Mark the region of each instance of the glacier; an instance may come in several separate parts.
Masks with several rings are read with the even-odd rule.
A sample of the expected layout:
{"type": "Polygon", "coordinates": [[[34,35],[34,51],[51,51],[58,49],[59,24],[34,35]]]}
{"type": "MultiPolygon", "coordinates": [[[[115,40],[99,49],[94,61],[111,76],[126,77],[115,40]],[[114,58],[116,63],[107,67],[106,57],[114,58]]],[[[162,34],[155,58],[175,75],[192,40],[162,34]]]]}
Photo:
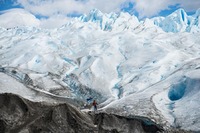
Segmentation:
{"type": "Polygon", "coordinates": [[[94,9],[87,15],[72,19],[60,28],[50,29],[45,29],[27,26],[11,28],[0,28],[0,93],[14,93],[33,101],[39,101],[56,102],[54,98],[71,103],[81,108],[85,104],[86,98],[91,96],[99,102],[98,109],[101,112],[106,112],[125,116],[136,115],[147,117],[166,128],[172,127],[179,128],[190,131],[200,131],[200,106],[199,102],[200,86],[200,51],[200,31],[199,9],[193,16],[188,16],[183,9],[179,9],[170,15],[165,17],[159,17],[142,20],[138,20],[136,16],[132,16],[127,13],[115,13],[105,14],[96,9],[94,9]],[[37,95],[42,93],[42,96],[37,95]]]}
{"type": "Polygon", "coordinates": [[[157,17],[153,18],[154,22],[154,24],[162,28],[164,31],[169,32],[184,32],[182,31],[191,32],[199,32],[199,26],[200,28],[199,19],[199,11],[200,9],[196,11],[196,13],[192,16],[188,16],[184,9],[179,9],[173,13],[165,18],[163,17],[157,17]]]}

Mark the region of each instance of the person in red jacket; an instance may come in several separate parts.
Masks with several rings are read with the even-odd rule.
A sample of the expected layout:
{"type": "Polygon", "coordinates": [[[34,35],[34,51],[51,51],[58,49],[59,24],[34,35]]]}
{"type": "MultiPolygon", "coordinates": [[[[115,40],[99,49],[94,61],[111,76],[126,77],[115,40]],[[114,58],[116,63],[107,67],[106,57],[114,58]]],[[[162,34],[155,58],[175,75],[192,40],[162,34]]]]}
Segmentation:
{"type": "Polygon", "coordinates": [[[97,109],[97,103],[94,99],[92,104],[94,108],[94,111],[98,110],[97,109]]]}

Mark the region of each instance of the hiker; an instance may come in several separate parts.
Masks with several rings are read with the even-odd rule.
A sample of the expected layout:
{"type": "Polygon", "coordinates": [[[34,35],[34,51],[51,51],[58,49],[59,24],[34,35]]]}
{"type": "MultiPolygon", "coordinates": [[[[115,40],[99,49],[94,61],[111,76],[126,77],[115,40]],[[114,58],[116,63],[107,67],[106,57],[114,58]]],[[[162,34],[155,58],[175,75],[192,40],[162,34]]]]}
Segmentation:
{"type": "Polygon", "coordinates": [[[94,99],[92,104],[94,108],[94,111],[98,110],[97,109],[97,103],[94,99]]]}

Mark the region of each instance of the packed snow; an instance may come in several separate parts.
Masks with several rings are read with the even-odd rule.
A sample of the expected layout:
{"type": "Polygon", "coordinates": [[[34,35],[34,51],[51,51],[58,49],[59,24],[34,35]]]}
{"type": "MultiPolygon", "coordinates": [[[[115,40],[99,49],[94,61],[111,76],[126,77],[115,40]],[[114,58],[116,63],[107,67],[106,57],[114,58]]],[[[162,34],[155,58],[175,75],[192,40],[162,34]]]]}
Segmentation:
{"type": "Polygon", "coordinates": [[[200,99],[198,98],[200,93],[200,37],[199,10],[194,16],[188,16],[183,9],[178,10],[165,18],[161,17],[140,21],[134,16],[124,13],[117,14],[113,13],[108,14],[104,14],[95,9],[88,15],[84,15],[79,18],[74,18],[66,24],[59,28],[50,30],[33,27],[19,27],[7,29],[0,27],[0,92],[10,92],[21,95],[32,100],[36,100],[37,93],[31,91],[30,88],[35,91],[56,97],[77,100],[81,107],[89,96],[97,100],[99,110],[125,115],[139,115],[148,117],[157,122],[165,126],[172,126],[188,130],[200,131],[200,99]]]}

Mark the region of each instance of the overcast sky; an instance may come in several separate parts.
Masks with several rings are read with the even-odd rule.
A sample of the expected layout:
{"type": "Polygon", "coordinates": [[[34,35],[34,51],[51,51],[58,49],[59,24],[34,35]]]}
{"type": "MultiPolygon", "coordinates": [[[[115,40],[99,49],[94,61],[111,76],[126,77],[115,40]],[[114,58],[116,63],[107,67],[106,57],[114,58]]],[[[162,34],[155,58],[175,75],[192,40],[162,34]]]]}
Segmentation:
{"type": "MultiPolygon", "coordinates": [[[[193,14],[196,10],[200,8],[200,0],[0,0],[0,8],[1,14],[3,14],[7,12],[6,10],[14,8],[21,8],[27,12],[25,13],[30,13],[34,15],[37,19],[41,20],[45,23],[47,24],[53,22],[53,24],[56,19],[58,24],[63,22],[61,21],[67,21],[67,17],[72,16],[77,16],[81,14],[86,14],[91,10],[95,8],[99,9],[100,10],[105,13],[125,11],[135,15],[140,19],[147,17],[152,18],[150,17],[159,16],[165,16],[173,12],[174,11],[179,8],[183,8],[188,14],[193,14]]],[[[16,10],[12,10],[15,11],[16,13],[16,10]]]]}

